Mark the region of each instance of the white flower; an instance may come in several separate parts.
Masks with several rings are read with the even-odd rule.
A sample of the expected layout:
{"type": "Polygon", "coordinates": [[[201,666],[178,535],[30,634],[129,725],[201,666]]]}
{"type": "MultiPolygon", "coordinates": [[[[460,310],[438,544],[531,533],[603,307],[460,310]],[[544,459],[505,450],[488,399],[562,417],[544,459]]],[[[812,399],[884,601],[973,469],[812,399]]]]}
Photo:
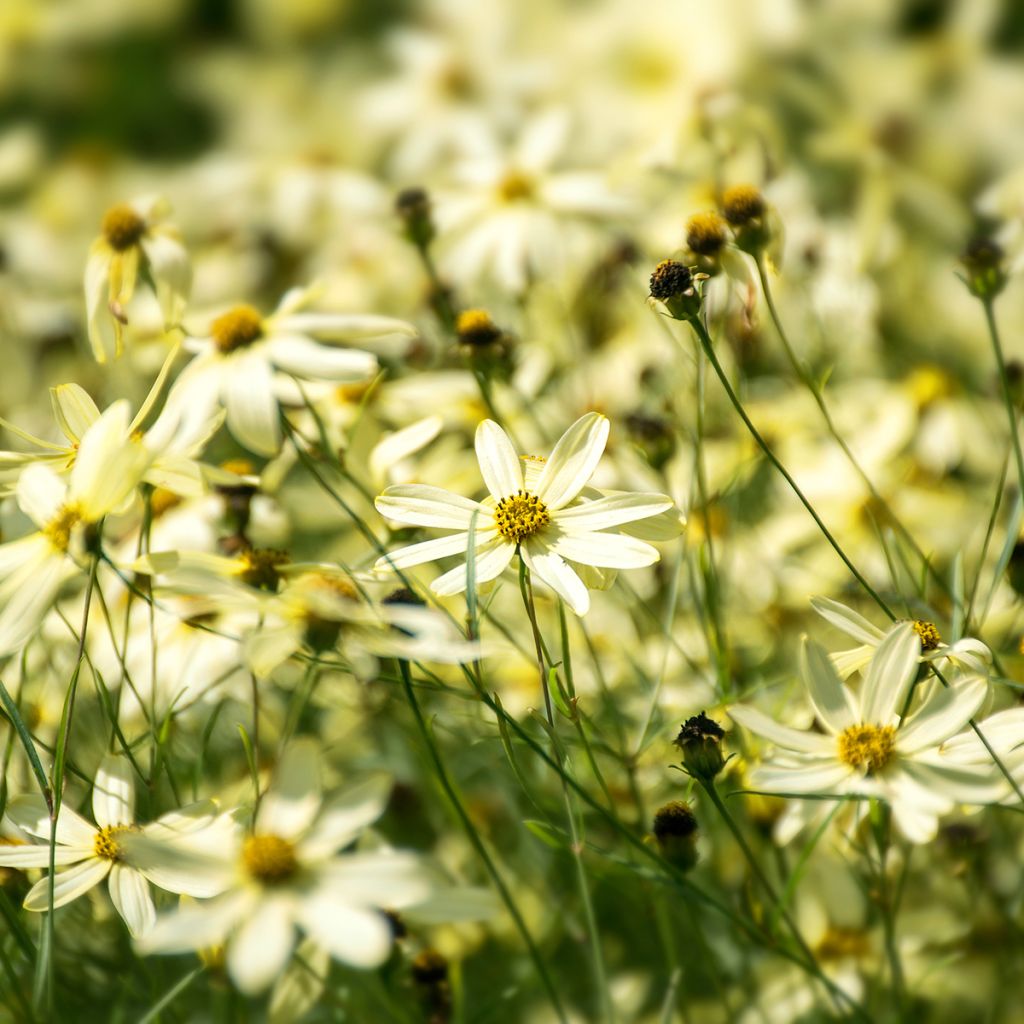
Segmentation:
{"type": "Polygon", "coordinates": [[[336,852],[353,842],[383,812],[391,785],[378,777],[331,797],[322,807],[317,766],[321,751],[315,742],[300,739],[286,751],[273,784],[261,798],[251,835],[236,829],[231,839],[207,850],[205,860],[194,862],[193,871],[221,889],[215,898],[183,907],[163,917],[138,945],[139,951],[173,953],[226,944],[226,966],[231,977],[245,993],[261,992],[280,975],[295,949],[297,928],[344,963],[367,969],[379,966],[390,954],[394,934],[382,908],[397,910],[428,900],[433,885],[417,856],[392,850],[343,854],[336,852]]]}
{"type": "Polygon", "coordinates": [[[129,404],[124,400],[114,403],[84,431],[68,481],[43,464],[30,464],[19,476],[16,492],[21,510],[40,527],[38,532],[0,546],[0,656],[16,651],[29,639],[56,595],[63,580],[78,570],[67,554],[74,553],[83,530],[124,505],[142,479],[153,457],[148,448],[129,431],[129,404]]]}
{"type": "Polygon", "coordinates": [[[891,805],[895,822],[903,834],[913,842],[926,842],[935,836],[938,817],[951,811],[956,803],[987,803],[999,800],[1006,788],[989,765],[957,765],[942,756],[940,745],[963,728],[986,699],[988,688],[985,678],[964,677],[945,690],[933,681],[917,688],[925,693],[912,694],[911,688],[917,675],[921,642],[911,623],[897,623],[888,631],[872,657],[858,697],[841,682],[827,654],[819,646],[805,640],[799,663],[807,695],[825,732],[797,730],[777,722],[751,706],[736,706],[728,712],[735,721],[779,747],[779,754],[751,773],[752,785],[769,792],[831,796],[855,795],[880,798],[891,805]],[[902,714],[909,698],[911,711],[902,714]]]}
{"type": "MultiPolygon", "coordinates": [[[[838,629],[860,642],[859,646],[840,652],[834,652],[831,656],[837,670],[843,679],[869,662],[878,646],[886,634],[852,609],[835,601],[821,597],[811,598],[811,603],[817,612],[838,629]]],[[[950,645],[943,642],[935,624],[924,620],[911,620],[911,624],[921,640],[923,661],[938,664],[945,661],[971,674],[988,675],[993,656],[987,646],[976,638],[964,637],[950,645]]]]}
{"type": "MultiPolygon", "coordinates": [[[[640,568],[655,563],[660,556],[651,544],[608,530],[662,513],[672,506],[671,498],[656,493],[619,494],[581,503],[577,500],[601,460],[610,427],[606,417],[592,412],[578,419],[559,440],[547,461],[528,456],[528,462],[544,464],[528,488],[523,465],[506,434],[497,423],[487,419],[477,428],[475,444],[478,462],[489,496],[480,503],[432,486],[406,485],[388,488],[376,499],[376,507],[385,518],[412,525],[455,530],[451,535],[400,549],[377,561],[376,569],[405,568],[450,555],[466,555],[469,547],[469,528],[475,517],[473,537],[476,583],[496,579],[518,552],[531,572],[549,586],[580,616],[589,610],[589,591],[571,563],[610,569],[640,568]]],[[[442,596],[463,592],[468,582],[465,562],[434,581],[430,589],[442,596]]]]}
{"type": "Polygon", "coordinates": [[[88,323],[88,333],[95,357],[101,363],[120,355],[123,345],[123,329],[127,321],[124,308],[133,296],[138,278],[140,264],[144,263],[155,286],[156,294],[166,325],[174,325],[183,313],[191,283],[191,269],[187,253],[176,231],[160,223],[168,211],[167,203],[157,198],[150,197],[133,202],[114,205],[104,216],[100,236],[92,245],[85,271],[84,284],[88,323]]]}
{"type": "MultiPolygon", "coordinates": [[[[197,896],[210,895],[209,882],[153,858],[152,851],[163,851],[177,843],[185,844],[216,820],[212,804],[197,804],[166,814],[148,825],[137,826],[134,821],[134,783],[130,764],[121,756],[107,754],[97,771],[92,798],[95,826],[68,807],[62,807],[56,821],[54,862],[57,867],[67,867],[54,876],[54,908],[73,901],[106,879],[112,902],[134,937],[145,934],[155,921],[155,911],[147,880],[167,891],[197,896]],[[135,863],[129,837],[144,836],[150,853],[149,864],[135,863]]],[[[46,843],[0,847],[0,865],[25,869],[49,866],[51,825],[47,807],[39,796],[24,796],[13,799],[7,809],[10,819],[27,833],[46,843]]],[[[43,912],[49,909],[49,879],[44,876],[26,895],[23,906],[30,911],[43,912]]]]}
{"type": "Polygon", "coordinates": [[[377,361],[373,354],[355,349],[329,348],[314,341],[315,336],[333,341],[366,340],[396,335],[415,336],[417,330],[405,321],[375,315],[298,312],[311,296],[310,290],[294,289],[284,295],[277,309],[266,318],[249,305],[237,305],[212,321],[208,336],[186,340],[185,347],[197,354],[180,374],[168,398],[168,406],[183,409],[182,415],[205,417],[220,404],[226,411],[227,426],[236,439],[247,448],[262,455],[275,455],[280,446],[279,401],[301,403],[301,396],[286,374],[307,381],[347,382],[364,380],[376,373],[377,361]]]}

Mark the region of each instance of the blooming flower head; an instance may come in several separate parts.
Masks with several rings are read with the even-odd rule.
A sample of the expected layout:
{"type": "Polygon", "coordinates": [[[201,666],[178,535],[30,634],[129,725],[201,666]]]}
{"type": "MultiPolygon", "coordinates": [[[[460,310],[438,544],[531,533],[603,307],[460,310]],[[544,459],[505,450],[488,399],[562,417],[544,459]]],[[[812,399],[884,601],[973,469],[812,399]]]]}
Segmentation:
{"type": "Polygon", "coordinates": [[[167,203],[153,196],[128,203],[120,203],[108,209],[102,220],[101,233],[92,246],[86,266],[84,284],[88,321],[88,333],[95,357],[101,363],[122,353],[124,327],[127,322],[125,307],[134,294],[140,270],[144,266],[153,282],[165,323],[175,324],[183,313],[191,283],[191,270],[187,253],[176,231],[162,222],[168,211],[167,203]]]}
{"type": "Polygon", "coordinates": [[[942,756],[940,745],[964,728],[988,695],[987,681],[980,677],[963,677],[944,690],[932,683],[914,692],[922,643],[912,623],[894,623],[871,658],[859,695],[855,695],[839,678],[826,652],[806,641],[800,655],[801,676],[823,731],[800,731],[780,723],[747,704],[734,706],[729,714],[738,723],[781,749],[752,774],[751,781],[758,788],[778,793],[875,797],[890,803],[897,826],[912,842],[927,842],[936,834],[938,817],[952,810],[956,802],[983,803],[998,801],[1004,789],[990,765],[957,765],[942,756]]]}
{"type": "MultiPolygon", "coordinates": [[[[485,420],[477,429],[475,447],[480,470],[489,493],[483,501],[470,500],[433,486],[405,485],[386,489],[375,504],[385,518],[412,525],[456,530],[448,536],[405,547],[378,560],[377,569],[401,569],[469,550],[471,525],[474,556],[474,578],[479,584],[497,578],[518,552],[528,569],[557,593],[580,616],[589,609],[589,592],[571,563],[610,569],[640,568],[656,562],[660,556],[653,546],[635,538],[608,530],[666,512],[673,504],[668,496],[648,493],[619,494],[586,501],[579,500],[603,453],[610,428],[606,417],[590,412],[576,421],[559,440],[548,459],[518,456],[505,432],[495,421],[485,420]]],[[[441,596],[459,593],[467,588],[467,567],[465,563],[435,579],[430,589],[441,596]]]]}
{"type": "Polygon", "coordinates": [[[378,967],[390,953],[394,934],[383,910],[401,909],[427,900],[433,884],[416,856],[392,850],[338,854],[383,813],[391,785],[377,777],[341,792],[322,804],[318,770],[319,748],[313,741],[299,740],[286,751],[272,785],[262,796],[251,833],[240,828],[192,862],[193,870],[220,891],[215,898],[182,907],[161,919],[140,944],[142,951],[172,953],[226,944],[226,969],[237,985],[248,994],[262,991],[282,972],[295,947],[297,927],[342,962],[361,968],[378,967]]]}
{"type": "Polygon", "coordinates": [[[325,347],[314,340],[349,341],[415,334],[417,330],[405,321],[374,315],[299,312],[313,295],[309,289],[293,289],[284,296],[276,310],[267,317],[246,303],[234,306],[212,320],[207,335],[190,339],[184,344],[197,355],[179,376],[168,398],[168,405],[189,410],[191,415],[208,416],[210,410],[221,404],[226,411],[227,426],[237,440],[252,451],[267,456],[275,455],[280,447],[279,401],[302,402],[302,397],[287,376],[306,381],[347,382],[365,380],[377,372],[376,356],[361,350],[325,347]]]}
{"type": "MultiPolygon", "coordinates": [[[[66,805],[59,812],[54,833],[54,864],[60,869],[54,880],[54,908],[70,903],[106,879],[112,902],[134,936],[146,934],[156,917],[148,882],[171,892],[208,896],[208,885],[204,880],[160,862],[160,854],[175,843],[184,842],[215,821],[212,804],[197,804],[169,813],[144,827],[135,824],[133,770],[124,756],[107,755],[97,771],[92,798],[95,826],[66,805]],[[150,854],[145,864],[137,862],[128,839],[135,836],[145,836],[150,854]]],[[[28,834],[45,842],[0,848],[0,864],[21,869],[47,867],[50,862],[50,817],[44,801],[35,795],[15,798],[7,808],[11,820],[28,834]]],[[[24,900],[25,909],[40,912],[49,910],[49,879],[44,877],[30,889],[24,900]]]]}

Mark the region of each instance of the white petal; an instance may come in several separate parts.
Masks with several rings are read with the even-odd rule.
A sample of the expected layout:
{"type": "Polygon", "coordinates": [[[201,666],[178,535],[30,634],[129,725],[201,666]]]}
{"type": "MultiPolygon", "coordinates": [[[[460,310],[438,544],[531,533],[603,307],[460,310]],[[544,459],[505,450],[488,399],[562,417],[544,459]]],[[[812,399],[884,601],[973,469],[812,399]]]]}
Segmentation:
{"type": "Polygon", "coordinates": [[[50,389],[51,402],[54,414],[60,428],[66,438],[74,444],[78,443],[92,424],[100,418],[100,412],[95,403],[85,390],[75,383],[66,383],[50,389]]]}
{"type": "Polygon", "coordinates": [[[268,456],[276,455],[280,447],[280,431],[277,400],[275,396],[272,370],[260,352],[248,352],[227,362],[222,378],[222,395],[227,414],[226,419],[228,429],[241,444],[255,453],[268,456]]]}
{"type": "Polygon", "coordinates": [[[885,633],[853,610],[835,601],[822,597],[811,597],[811,604],[814,609],[835,627],[862,643],[876,646],[885,633]]]}
{"type": "Polygon", "coordinates": [[[101,243],[92,246],[87,260],[84,276],[84,289],[87,312],[88,336],[97,362],[102,363],[121,354],[121,332],[116,330],[108,307],[109,297],[109,277],[113,254],[109,246],[101,243]]]}
{"type": "Polygon", "coordinates": [[[629,569],[645,567],[658,561],[660,556],[657,550],[644,542],[621,535],[606,533],[573,533],[567,534],[557,534],[548,541],[549,548],[566,559],[597,567],[620,569],[629,569]]]}
{"type": "Polygon", "coordinates": [[[166,231],[156,230],[147,234],[141,244],[148,263],[151,276],[156,287],[156,296],[166,325],[172,325],[179,321],[185,309],[192,282],[192,269],[187,250],[178,238],[166,231]]]}
{"type": "Polygon", "coordinates": [[[147,935],[136,943],[137,950],[144,953],[158,952],[177,953],[220,945],[253,904],[255,893],[251,890],[234,890],[217,898],[191,904],[183,904],[170,913],[160,916],[147,935]]]}
{"type": "Polygon", "coordinates": [[[96,824],[100,827],[134,823],[134,783],[131,766],[126,757],[107,753],[97,770],[92,799],[93,812],[96,824]]]}
{"type": "Polygon", "coordinates": [[[424,900],[431,894],[433,884],[420,858],[410,853],[394,851],[345,855],[325,868],[322,891],[328,896],[355,907],[384,907],[397,910],[424,900]]]}
{"type": "Polygon", "coordinates": [[[43,527],[55,517],[66,498],[67,484],[51,469],[45,465],[37,463],[26,467],[19,476],[16,491],[19,506],[38,526],[43,527]]]}
{"type": "Polygon", "coordinates": [[[367,379],[376,373],[378,366],[376,356],[359,350],[329,348],[300,335],[274,335],[269,339],[266,349],[270,359],[281,370],[304,379],[335,381],[355,381],[367,379]]]}
{"type": "Polygon", "coordinates": [[[0,656],[17,652],[36,631],[58,592],[62,581],[68,573],[68,563],[61,552],[53,550],[45,540],[33,553],[43,556],[34,561],[24,564],[18,571],[2,581],[3,597],[6,602],[0,612],[0,656]]]}
{"type": "Polygon", "coordinates": [[[229,941],[226,960],[229,975],[245,994],[256,994],[267,988],[283,970],[292,952],[295,942],[292,899],[286,896],[268,895],[257,905],[254,912],[229,941]]]}
{"type": "Polygon", "coordinates": [[[378,819],[383,812],[392,791],[392,780],[385,776],[374,776],[350,787],[326,803],[302,842],[302,849],[312,860],[327,856],[349,843],[364,829],[378,819]]]}
{"type": "Polygon", "coordinates": [[[334,958],[359,968],[370,969],[381,965],[390,954],[393,938],[392,929],[383,914],[370,910],[354,908],[341,901],[330,900],[321,892],[314,897],[304,901],[300,910],[300,923],[311,937],[330,952],[334,958]]]}
{"type": "MultiPolygon", "coordinates": [[[[54,908],[62,906],[74,900],[102,881],[109,873],[113,862],[107,859],[91,858],[57,874],[54,880],[54,908]]],[[[33,886],[26,896],[23,904],[26,910],[38,912],[46,911],[49,907],[49,897],[48,878],[43,878],[33,886]]]]}
{"type": "MultiPolygon", "coordinates": [[[[50,845],[0,845],[0,866],[22,869],[48,867],[50,860],[50,845]]],[[[92,857],[93,851],[91,845],[87,847],[57,846],[54,851],[54,863],[58,866],[73,864],[92,857]]]]}
{"type": "MultiPolygon", "coordinates": [[[[48,841],[51,834],[51,826],[48,809],[41,797],[28,795],[16,797],[7,807],[7,814],[18,827],[33,836],[48,841]]],[[[67,805],[62,805],[58,815],[56,827],[56,843],[63,845],[92,849],[97,830],[67,805]]]]}
{"type": "MultiPolygon", "coordinates": [[[[498,577],[510,563],[515,553],[515,546],[502,537],[495,537],[475,549],[474,568],[474,576],[476,584],[482,584],[498,577]]],[[[465,591],[467,584],[468,561],[443,574],[433,581],[430,586],[431,591],[439,596],[450,596],[465,591]]]]}
{"type": "Polygon", "coordinates": [[[898,730],[896,748],[901,753],[910,754],[931,746],[937,746],[961,730],[980,708],[988,693],[988,683],[984,678],[974,678],[959,681],[935,694],[926,704],[908,718],[907,722],[898,730]]]}
{"type": "Polygon", "coordinates": [[[303,313],[293,313],[286,316],[272,316],[272,323],[275,330],[313,335],[338,341],[352,341],[367,340],[393,336],[416,337],[419,332],[412,324],[395,318],[371,314],[303,313]]]}
{"type": "Polygon", "coordinates": [[[569,606],[577,615],[582,616],[589,610],[590,603],[589,592],[574,570],[556,552],[545,549],[534,538],[530,538],[520,549],[522,557],[533,574],[553,589],[569,606]]]}
{"type": "MultiPolygon", "coordinates": [[[[455,534],[418,543],[401,548],[382,557],[376,562],[374,568],[378,570],[393,568],[405,568],[418,565],[444,557],[459,554],[465,554],[468,548],[469,532],[461,532],[455,534]]],[[[485,537],[484,541],[492,538],[489,532],[485,537]]]]}
{"type": "Polygon", "coordinates": [[[900,760],[900,766],[905,773],[930,792],[953,801],[969,804],[985,804],[999,801],[1006,793],[1008,784],[1000,773],[992,765],[972,766],[959,766],[937,763],[933,760],[928,761],[905,758],[900,760]]]}
{"type": "Polygon", "coordinates": [[[398,463],[419,451],[437,437],[445,423],[441,416],[433,415],[422,419],[385,437],[374,446],[369,455],[368,463],[371,474],[375,481],[383,481],[390,470],[398,463]]]}
{"type": "Polygon", "coordinates": [[[124,921],[133,937],[139,937],[145,934],[152,928],[156,918],[155,910],[148,884],[142,875],[134,869],[120,864],[115,864],[111,870],[108,883],[109,893],[113,904],[124,921]]]}
{"type": "Polygon", "coordinates": [[[736,705],[729,709],[728,713],[733,720],[754,733],[785,749],[819,755],[836,754],[836,741],[832,738],[819,733],[797,730],[776,721],[749,705],[736,705]]]}
{"type": "Polygon", "coordinates": [[[140,482],[153,455],[139,439],[132,437],[129,428],[129,409],[127,401],[118,401],[105,410],[99,419],[88,428],[81,442],[71,474],[68,496],[81,503],[86,520],[93,522],[122,505],[140,482]]]}
{"type": "Polygon", "coordinates": [[[306,829],[315,817],[321,803],[318,760],[321,755],[319,745],[309,739],[299,739],[290,744],[279,762],[271,784],[261,800],[255,824],[256,832],[274,834],[286,838],[293,838],[306,829]]]}
{"type": "Polygon", "coordinates": [[[878,647],[870,663],[861,692],[861,722],[879,725],[888,725],[901,710],[909,689],[917,673],[921,650],[921,641],[910,622],[902,622],[892,626],[878,647]]]}
{"type": "Polygon", "coordinates": [[[844,783],[852,777],[854,769],[833,759],[810,759],[800,766],[788,766],[767,764],[755,768],[751,774],[751,788],[772,793],[825,795],[844,792],[844,783]]]}
{"type": "Polygon", "coordinates": [[[475,436],[475,449],[482,476],[490,494],[497,500],[516,493],[523,488],[522,468],[517,454],[507,435],[497,423],[491,420],[484,420],[478,426],[475,436]]]}
{"type": "Polygon", "coordinates": [[[663,495],[647,493],[631,493],[604,497],[565,509],[559,512],[558,521],[567,529],[571,526],[573,531],[593,531],[602,530],[661,514],[672,507],[671,499],[663,495]]]}
{"type": "Polygon", "coordinates": [[[477,512],[477,525],[482,528],[494,526],[491,512],[479,503],[436,487],[412,484],[389,487],[375,500],[375,506],[382,516],[401,523],[447,529],[468,530],[473,514],[477,512]]]}
{"type": "Polygon", "coordinates": [[[560,438],[546,463],[537,486],[538,495],[552,511],[558,509],[574,499],[591,478],[603,454],[609,431],[609,421],[603,415],[591,412],[578,419],[560,438]]]}
{"type": "Polygon", "coordinates": [[[849,693],[840,680],[828,655],[821,647],[805,638],[799,654],[801,674],[810,700],[824,725],[835,732],[841,732],[849,726],[856,724],[857,712],[849,693]]]}

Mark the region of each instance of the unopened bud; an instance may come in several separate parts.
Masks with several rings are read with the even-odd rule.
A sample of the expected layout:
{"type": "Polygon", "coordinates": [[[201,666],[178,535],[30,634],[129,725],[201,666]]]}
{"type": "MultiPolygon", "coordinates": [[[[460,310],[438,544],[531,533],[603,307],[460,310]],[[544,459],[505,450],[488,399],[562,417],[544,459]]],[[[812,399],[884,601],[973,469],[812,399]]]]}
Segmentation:
{"type": "Polygon", "coordinates": [[[660,808],[655,814],[652,831],[660,853],[671,863],[683,870],[689,870],[696,865],[698,857],[696,842],[698,829],[697,819],[687,803],[680,801],[673,801],[660,808]]]}
{"type": "Polygon", "coordinates": [[[435,235],[435,230],[432,218],[432,207],[428,193],[422,187],[410,187],[401,191],[396,198],[395,209],[402,221],[407,239],[418,248],[424,248],[431,243],[435,235]]]}
{"type": "Polygon", "coordinates": [[[732,229],[736,247],[756,257],[760,255],[770,242],[772,234],[770,224],[769,209],[760,191],[752,185],[735,185],[726,189],[722,196],[722,213],[732,229]]]}
{"type": "Polygon", "coordinates": [[[966,272],[965,283],[972,294],[983,300],[992,299],[1002,291],[1007,279],[1004,262],[1004,251],[992,238],[982,236],[971,240],[960,257],[960,261],[966,272]]]}
{"type": "Polygon", "coordinates": [[[674,743],[682,753],[683,765],[692,776],[701,781],[710,782],[722,771],[725,762],[721,750],[721,742],[724,737],[724,732],[720,726],[702,712],[684,723],[674,743]]]}

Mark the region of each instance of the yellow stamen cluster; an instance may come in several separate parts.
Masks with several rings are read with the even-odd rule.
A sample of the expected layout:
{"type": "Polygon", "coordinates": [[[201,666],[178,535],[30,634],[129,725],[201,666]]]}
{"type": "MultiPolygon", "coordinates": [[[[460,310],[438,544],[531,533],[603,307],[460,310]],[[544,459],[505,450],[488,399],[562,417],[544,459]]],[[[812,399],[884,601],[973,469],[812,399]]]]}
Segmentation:
{"type": "Polygon", "coordinates": [[[259,589],[277,590],[281,577],[279,568],[289,563],[288,553],[279,549],[263,548],[252,548],[242,553],[240,559],[242,567],[239,576],[242,582],[259,589]]]}
{"type": "Polygon", "coordinates": [[[715,256],[726,242],[726,226],[724,221],[717,213],[709,212],[694,215],[687,220],[686,231],[686,244],[695,253],[706,256],[715,256]]]}
{"type": "Polygon", "coordinates": [[[97,857],[113,861],[120,861],[123,857],[123,850],[116,837],[126,832],[140,832],[139,827],[131,824],[118,824],[111,826],[106,826],[95,833],[94,842],[94,852],[97,857]]]}
{"type": "Polygon", "coordinates": [[[506,538],[518,544],[522,540],[538,532],[550,524],[550,515],[545,504],[535,495],[520,489],[516,494],[505,497],[498,502],[494,515],[495,523],[499,532],[506,538]]]}
{"type": "Polygon", "coordinates": [[[932,651],[938,648],[942,642],[940,634],[934,623],[924,620],[915,620],[913,623],[913,629],[917,634],[921,641],[922,651],[927,652],[932,651]]]}
{"type": "Polygon", "coordinates": [[[249,305],[240,305],[217,317],[211,325],[211,333],[214,343],[220,351],[226,354],[251,344],[263,335],[263,323],[259,312],[249,305]]]}
{"type": "Polygon", "coordinates": [[[267,885],[279,884],[293,877],[300,870],[293,843],[274,834],[251,835],[244,842],[242,850],[242,863],[245,870],[253,879],[267,885]]]}
{"type": "Polygon", "coordinates": [[[505,202],[513,202],[530,198],[534,193],[534,184],[528,176],[518,170],[511,170],[503,177],[498,186],[498,192],[501,199],[505,202]]]}
{"type": "Polygon", "coordinates": [[[135,209],[128,204],[122,203],[110,208],[103,217],[101,228],[103,236],[109,245],[117,252],[123,252],[138,244],[146,229],[145,221],[135,209]]]}
{"type": "Polygon", "coordinates": [[[878,726],[870,724],[860,724],[848,727],[838,736],[838,756],[841,761],[868,774],[878,773],[887,765],[893,756],[895,740],[895,729],[891,726],[878,726]]]}
{"type": "Polygon", "coordinates": [[[55,549],[65,553],[68,549],[73,528],[82,521],[82,512],[80,506],[76,503],[69,503],[62,506],[54,517],[43,527],[41,532],[55,549]]]}
{"type": "Polygon", "coordinates": [[[503,334],[485,310],[479,309],[468,309],[459,313],[456,322],[456,329],[460,342],[471,345],[482,345],[489,344],[500,339],[503,334]]]}
{"type": "Polygon", "coordinates": [[[171,491],[164,488],[156,487],[151,494],[150,502],[152,517],[157,518],[181,504],[184,499],[179,495],[171,491]]]}

